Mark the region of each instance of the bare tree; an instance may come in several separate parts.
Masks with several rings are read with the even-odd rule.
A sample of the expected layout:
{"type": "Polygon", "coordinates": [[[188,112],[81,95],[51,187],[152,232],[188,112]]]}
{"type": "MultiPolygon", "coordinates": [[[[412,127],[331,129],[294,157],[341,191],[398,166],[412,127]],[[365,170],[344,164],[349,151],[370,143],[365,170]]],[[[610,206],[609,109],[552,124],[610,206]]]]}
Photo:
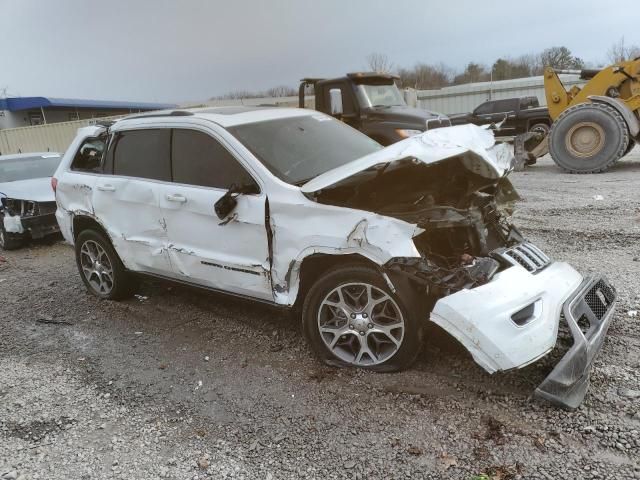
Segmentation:
{"type": "Polygon", "coordinates": [[[281,97],[294,96],[298,93],[296,89],[289,86],[283,85],[270,88],[265,92],[267,97],[281,97]]]}
{"type": "Polygon", "coordinates": [[[449,67],[442,63],[435,65],[431,65],[422,63],[418,63],[413,68],[402,68],[397,71],[400,78],[400,83],[402,87],[409,87],[417,89],[431,89],[444,87],[450,84],[453,73],[449,67]]]}
{"type": "Polygon", "coordinates": [[[575,57],[567,47],[562,46],[560,47],[553,47],[545,49],[541,54],[541,63],[545,66],[550,66],[557,69],[580,69],[584,68],[584,61],[578,57],[575,57]]]}
{"type": "Polygon", "coordinates": [[[607,52],[607,58],[611,64],[620,62],[640,57],[640,48],[636,45],[626,45],[624,35],[619,40],[612,45],[607,52]]]}
{"type": "Polygon", "coordinates": [[[386,54],[373,52],[366,57],[367,65],[371,71],[382,73],[390,73],[393,67],[393,65],[386,54]]]}

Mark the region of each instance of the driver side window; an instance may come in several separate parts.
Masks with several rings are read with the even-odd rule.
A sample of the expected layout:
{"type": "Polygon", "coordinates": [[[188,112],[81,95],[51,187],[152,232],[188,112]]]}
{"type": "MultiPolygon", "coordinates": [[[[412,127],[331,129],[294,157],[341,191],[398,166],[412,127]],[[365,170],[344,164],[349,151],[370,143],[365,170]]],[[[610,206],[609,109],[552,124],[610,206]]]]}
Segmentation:
{"type": "Polygon", "coordinates": [[[227,190],[232,186],[241,187],[247,187],[248,193],[260,193],[259,187],[253,178],[228,150],[217,141],[206,133],[194,130],[184,129],[172,129],[171,158],[173,182],[182,184],[216,188],[227,190]]]}

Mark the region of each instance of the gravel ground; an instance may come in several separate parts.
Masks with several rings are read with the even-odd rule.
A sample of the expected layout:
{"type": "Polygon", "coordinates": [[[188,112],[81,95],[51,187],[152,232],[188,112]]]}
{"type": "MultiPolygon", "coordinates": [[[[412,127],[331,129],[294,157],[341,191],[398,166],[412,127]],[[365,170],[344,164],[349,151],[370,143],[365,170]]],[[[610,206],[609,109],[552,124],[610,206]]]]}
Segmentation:
{"type": "Polygon", "coordinates": [[[524,233],[555,258],[568,261],[583,271],[603,271],[619,290],[620,303],[607,340],[592,370],[592,383],[584,404],[575,412],[566,412],[531,399],[532,391],[550,369],[549,359],[519,371],[489,376],[454,342],[434,329],[415,367],[397,375],[326,368],[315,361],[301,337],[295,320],[277,310],[164,283],[144,282],[137,298],[119,303],[100,301],[87,294],[76,271],[72,248],[57,240],[6,253],[0,269],[0,479],[125,479],[436,478],[471,479],[482,473],[493,479],[640,478],[640,318],[628,312],[639,309],[640,154],[638,150],[606,174],[582,176],[562,174],[547,157],[525,172],[512,175],[524,199],[515,216],[524,233]]]}

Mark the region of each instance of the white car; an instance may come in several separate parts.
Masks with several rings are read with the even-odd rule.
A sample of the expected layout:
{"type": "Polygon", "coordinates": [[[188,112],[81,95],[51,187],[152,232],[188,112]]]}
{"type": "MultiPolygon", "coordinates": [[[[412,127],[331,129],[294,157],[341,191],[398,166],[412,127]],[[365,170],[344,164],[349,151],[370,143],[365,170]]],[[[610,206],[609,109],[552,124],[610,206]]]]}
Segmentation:
{"type": "Polygon", "coordinates": [[[328,364],[391,371],[406,368],[415,359],[423,342],[422,329],[431,320],[457,339],[488,373],[523,367],[548,354],[556,344],[560,322],[567,323],[575,343],[536,391],[539,396],[567,407],[578,407],[585,394],[592,362],[603,341],[614,310],[616,291],[601,277],[584,277],[566,263],[553,261],[536,246],[526,241],[501,213],[499,204],[518,197],[506,176],[514,158],[507,145],[496,145],[491,131],[470,125],[437,129],[384,148],[361,133],[324,114],[304,109],[232,107],[155,113],[126,118],[114,124],[81,128],[55,174],[58,223],[67,241],[75,246],[78,269],[88,290],[101,298],[116,299],[132,294],[133,273],[151,275],[299,310],[305,333],[314,351],[328,364]]]}
{"type": "Polygon", "coordinates": [[[54,192],[51,185],[51,178],[62,158],[61,154],[49,152],[41,153],[28,153],[0,156],[0,248],[7,250],[19,248],[29,239],[41,238],[59,231],[55,216],[56,206],[54,192]]]}

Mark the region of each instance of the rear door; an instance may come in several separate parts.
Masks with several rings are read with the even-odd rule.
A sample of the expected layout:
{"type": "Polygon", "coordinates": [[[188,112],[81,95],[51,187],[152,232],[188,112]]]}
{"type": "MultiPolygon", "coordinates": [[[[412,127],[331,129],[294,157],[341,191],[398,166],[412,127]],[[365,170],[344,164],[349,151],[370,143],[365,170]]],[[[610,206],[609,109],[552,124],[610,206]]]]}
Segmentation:
{"type": "Polygon", "coordinates": [[[171,156],[173,183],[163,185],[160,203],[166,223],[169,241],[168,250],[176,277],[185,281],[225,291],[267,300],[273,300],[270,278],[270,268],[267,235],[265,225],[265,209],[266,195],[257,182],[241,163],[228,144],[212,130],[192,128],[173,128],[171,143],[171,156]],[[224,219],[219,219],[214,210],[216,202],[221,199],[232,185],[252,186],[253,193],[243,194],[236,197],[237,205],[230,216],[224,219]]]}
{"type": "Polygon", "coordinates": [[[168,276],[173,274],[166,249],[168,242],[166,227],[160,208],[159,197],[162,183],[171,181],[170,156],[170,129],[150,129],[118,131],[111,138],[105,159],[104,174],[98,176],[93,189],[93,202],[94,214],[107,230],[119,255],[128,269],[168,276]]]}

